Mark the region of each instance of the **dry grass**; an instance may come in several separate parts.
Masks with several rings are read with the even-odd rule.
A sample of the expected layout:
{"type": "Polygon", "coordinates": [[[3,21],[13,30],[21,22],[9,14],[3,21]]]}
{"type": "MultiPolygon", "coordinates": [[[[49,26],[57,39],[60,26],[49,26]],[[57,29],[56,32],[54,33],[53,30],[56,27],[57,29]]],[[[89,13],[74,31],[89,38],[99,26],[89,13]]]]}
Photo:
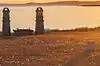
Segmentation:
{"type": "Polygon", "coordinates": [[[100,46],[100,33],[99,31],[97,32],[73,32],[63,33],[65,32],[59,33],[55,33],[42,35],[34,36],[17,37],[1,37],[0,42],[0,62],[2,66],[93,66],[94,63],[95,64],[99,66],[100,56],[100,50],[99,52],[100,46]],[[86,46],[88,42],[95,42],[96,45],[95,52],[91,52],[89,53],[86,47],[86,46]],[[6,38],[8,39],[5,39],[6,38]],[[92,62],[93,60],[93,63],[92,62]]]}

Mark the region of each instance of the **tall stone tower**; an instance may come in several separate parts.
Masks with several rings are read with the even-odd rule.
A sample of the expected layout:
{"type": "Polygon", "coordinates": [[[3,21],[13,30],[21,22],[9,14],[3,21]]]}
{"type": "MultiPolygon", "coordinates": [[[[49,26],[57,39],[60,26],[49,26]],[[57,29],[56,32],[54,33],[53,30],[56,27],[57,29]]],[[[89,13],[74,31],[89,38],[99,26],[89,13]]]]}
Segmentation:
{"type": "Polygon", "coordinates": [[[5,7],[2,12],[3,12],[3,21],[2,19],[3,23],[2,28],[2,32],[4,36],[10,36],[11,35],[10,26],[10,18],[9,14],[10,12],[9,8],[5,7]]]}
{"type": "Polygon", "coordinates": [[[35,31],[35,35],[45,34],[44,33],[44,26],[43,13],[43,9],[40,7],[39,6],[36,10],[36,22],[35,31]]]}

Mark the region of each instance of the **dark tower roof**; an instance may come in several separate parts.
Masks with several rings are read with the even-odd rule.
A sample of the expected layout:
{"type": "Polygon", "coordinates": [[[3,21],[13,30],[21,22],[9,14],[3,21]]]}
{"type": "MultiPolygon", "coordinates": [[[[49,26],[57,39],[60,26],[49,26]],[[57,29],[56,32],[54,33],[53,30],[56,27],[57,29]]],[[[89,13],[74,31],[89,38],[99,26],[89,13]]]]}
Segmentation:
{"type": "Polygon", "coordinates": [[[9,8],[5,7],[3,10],[3,12],[10,12],[9,8]]]}
{"type": "Polygon", "coordinates": [[[43,13],[43,11],[42,7],[39,7],[36,9],[36,13],[38,11],[42,11],[43,13]]]}

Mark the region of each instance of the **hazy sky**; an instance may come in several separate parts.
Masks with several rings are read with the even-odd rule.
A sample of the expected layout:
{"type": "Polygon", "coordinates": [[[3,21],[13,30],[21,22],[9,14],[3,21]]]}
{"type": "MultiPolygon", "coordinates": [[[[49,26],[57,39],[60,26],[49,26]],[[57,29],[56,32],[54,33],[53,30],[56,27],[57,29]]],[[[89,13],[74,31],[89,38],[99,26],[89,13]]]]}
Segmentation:
{"type": "MultiPolygon", "coordinates": [[[[46,2],[59,1],[68,1],[66,0],[0,0],[0,3],[20,3],[33,2],[40,2],[38,3],[46,2]]],[[[98,1],[96,0],[78,0],[81,1],[98,1]]],[[[70,1],[71,1],[72,0],[70,0],[70,1]]],[[[74,0],[74,1],[75,1],[76,0],[74,0]]]]}

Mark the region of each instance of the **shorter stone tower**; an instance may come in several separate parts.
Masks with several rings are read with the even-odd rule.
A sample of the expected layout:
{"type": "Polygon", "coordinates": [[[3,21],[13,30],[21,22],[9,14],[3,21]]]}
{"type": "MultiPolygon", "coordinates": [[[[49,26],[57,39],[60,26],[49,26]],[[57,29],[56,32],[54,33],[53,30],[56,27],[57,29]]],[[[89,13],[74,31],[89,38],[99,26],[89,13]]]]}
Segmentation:
{"type": "Polygon", "coordinates": [[[3,20],[1,21],[3,21],[2,25],[3,23],[2,28],[2,32],[4,36],[10,36],[11,35],[10,24],[10,18],[9,14],[10,12],[9,8],[5,7],[2,12],[3,12],[3,20]]]}
{"type": "Polygon", "coordinates": [[[44,33],[44,26],[43,13],[43,9],[40,7],[39,6],[36,10],[36,22],[35,31],[35,35],[45,34],[44,33]]]}

